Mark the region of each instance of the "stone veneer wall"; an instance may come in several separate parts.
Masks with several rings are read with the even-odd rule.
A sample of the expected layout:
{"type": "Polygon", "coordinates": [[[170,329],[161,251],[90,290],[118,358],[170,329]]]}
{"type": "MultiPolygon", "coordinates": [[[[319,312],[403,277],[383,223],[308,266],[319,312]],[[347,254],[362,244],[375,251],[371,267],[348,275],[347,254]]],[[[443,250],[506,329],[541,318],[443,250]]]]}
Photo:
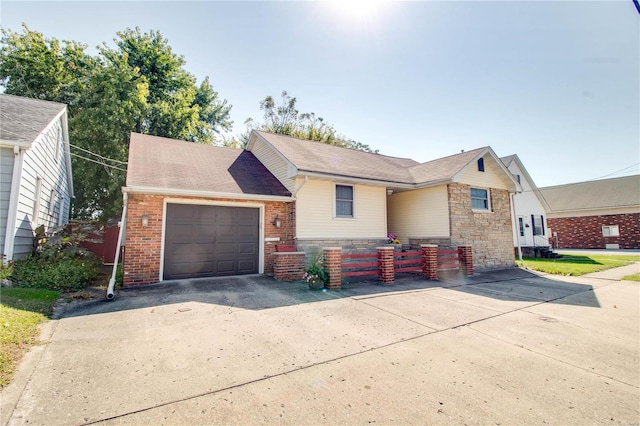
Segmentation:
{"type": "Polygon", "coordinates": [[[454,183],[448,185],[448,194],[450,218],[451,242],[452,247],[469,245],[473,247],[473,265],[475,270],[492,269],[504,267],[510,267],[515,265],[509,192],[506,190],[490,189],[491,212],[474,212],[471,206],[470,185],[454,183]]]}
{"type": "Polygon", "coordinates": [[[315,253],[322,254],[323,248],[330,247],[340,247],[342,250],[342,254],[376,253],[377,247],[389,244],[387,238],[383,239],[328,239],[324,240],[308,239],[300,239],[296,241],[297,250],[306,252],[308,256],[315,253]]]}
{"type": "Polygon", "coordinates": [[[547,218],[547,223],[552,235],[557,231],[557,239],[552,236],[549,240],[555,244],[557,240],[557,248],[605,249],[606,244],[619,244],[620,249],[640,249],[640,213],[625,214],[556,218],[547,218]],[[620,237],[603,237],[602,232],[602,226],[610,226],[618,224],[620,237]]]}
{"type": "MultiPolygon", "coordinates": [[[[165,197],[160,195],[129,194],[126,224],[125,254],[123,259],[124,271],[124,286],[134,286],[159,282],[161,258],[163,211],[165,197]],[[149,225],[143,228],[141,222],[142,215],[147,215],[149,219],[149,225]]],[[[277,242],[264,242],[264,273],[273,275],[275,244],[294,244],[293,238],[295,231],[295,203],[207,198],[177,197],[167,197],[173,199],[185,199],[194,204],[201,202],[221,201],[225,203],[232,202],[241,207],[243,203],[259,203],[264,205],[264,216],[263,220],[265,238],[280,238],[277,242]],[[281,220],[281,227],[277,228],[272,224],[276,216],[281,220]]]]}

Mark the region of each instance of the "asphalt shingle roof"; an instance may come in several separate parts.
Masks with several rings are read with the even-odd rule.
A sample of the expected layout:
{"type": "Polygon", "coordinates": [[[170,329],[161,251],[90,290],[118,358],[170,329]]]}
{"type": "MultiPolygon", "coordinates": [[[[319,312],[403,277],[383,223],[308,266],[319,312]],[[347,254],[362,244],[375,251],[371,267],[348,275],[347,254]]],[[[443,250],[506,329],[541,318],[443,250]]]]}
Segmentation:
{"type": "Polygon", "coordinates": [[[153,136],[131,133],[126,184],[130,187],[146,187],[179,190],[281,196],[291,196],[290,192],[277,180],[250,151],[194,143],[153,136]]]}
{"type": "Polygon", "coordinates": [[[606,208],[640,206],[640,175],[635,175],[624,177],[599,180],[538,188],[553,211],[565,211],[606,208]]]}
{"type": "Polygon", "coordinates": [[[66,108],[66,104],[4,94],[0,94],[0,140],[30,143],[34,141],[60,112],[66,108]]]}
{"type": "Polygon", "coordinates": [[[368,152],[329,145],[324,143],[297,139],[292,137],[273,134],[262,131],[255,131],[266,140],[299,170],[341,176],[378,180],[392,183],[413,184],[421,184],[451,179],[463,168],[486,148],[481,148],[423,163],[409,159],[393,157],[368,152]]]}

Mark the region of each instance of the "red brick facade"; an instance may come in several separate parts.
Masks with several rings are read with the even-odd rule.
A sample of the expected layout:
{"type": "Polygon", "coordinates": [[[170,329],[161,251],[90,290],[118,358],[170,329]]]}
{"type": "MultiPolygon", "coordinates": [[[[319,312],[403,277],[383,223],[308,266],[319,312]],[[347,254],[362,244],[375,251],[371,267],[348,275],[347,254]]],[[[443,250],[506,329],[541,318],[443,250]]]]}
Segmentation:
{"type": "MultiPolygon", "coordinates": [[[[126,221],[126,231],[124,264],[124,286],[132,286],[155,283],[160,280],[163,216],[165,196],[140,194],[129,194],[126,221]],[[142,223],[142,216],[148,216],[148,225],[143,228],[142,223]]],[[[173,200],[187,200],[194,204],[215,202],[236,204],[240,207],[244,204],[260,205],[264,206],[264,216],[262,220],[265,239],[274,238],[279,238],[279,241],[263,242],[264,262],[264,273],[273,275],[275,244],[293,244],[295,232],[295,203],[280,202],[241,200],[211,198],[165,197],[173,200]],[[277,216],[282,226],[278,229],[272,224],[277,216]]]]}
{"type": "Polygon", "coordinates": [[[555,248],[569,248],[602,249],[606,248],[606,244],[619,244],[619,249],[640,249],[640,213],[623,214],[592,216],[557,218],[547,218],[547,222],[550,229],[551,240],[555,248]],[[619,229],[619,237],[603,237],[602,226],[618,225],[619,229]],[[557,238],[553,234],[557,232],[557,238]]]}

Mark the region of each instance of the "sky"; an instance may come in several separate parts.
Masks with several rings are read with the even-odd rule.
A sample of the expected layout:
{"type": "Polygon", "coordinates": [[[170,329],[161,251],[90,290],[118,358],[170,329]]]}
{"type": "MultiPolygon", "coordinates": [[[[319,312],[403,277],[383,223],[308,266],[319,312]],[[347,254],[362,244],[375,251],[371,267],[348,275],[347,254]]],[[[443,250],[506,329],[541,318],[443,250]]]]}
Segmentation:
{"type": "Polygon", "coordinates": [[[344,0],[336,2],[236,1],[59,2],[1,1],[0,27],[21,33],[22,22],[47,37],[86,43],[91,54],[102,42],[112,46],[117,32],[129,28],[160,31],[174,51],[186,60],[185,68],[200,81],[208,76],[219,96],[232,104],[233,134],[245,131],[244,121],[250,117],[261,122],[260,100],[270,95],[278,99],[283,89],[297,99],[300,112],[315,112],[344,136],[366,144],[384,154],[423,162],[488,145],[500,156],[517,154],[539,187],[640,173],[640,15],[631,0],[591,1],[370,1],[344,0]]]}

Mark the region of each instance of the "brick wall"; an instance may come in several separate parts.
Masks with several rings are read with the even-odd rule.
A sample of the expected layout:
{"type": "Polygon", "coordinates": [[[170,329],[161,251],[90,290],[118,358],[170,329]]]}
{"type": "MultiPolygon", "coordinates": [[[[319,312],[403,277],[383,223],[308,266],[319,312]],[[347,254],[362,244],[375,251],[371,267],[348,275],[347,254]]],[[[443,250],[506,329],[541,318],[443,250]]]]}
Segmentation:
{"type": "Polygon", "coordinates": [[[621,249],[640,249],[640,213],[559,218],[546,218],[550,232],[550,240],[559,248],[605,249],[606,244],[619,244],[621,249]],[[620,237],[603,237],[602,232],[602,226],[609,226],[618,224],[620,237]],[[552,235],[557,231],[557,239],[552,235]]]}
{"type": "Polygon", "coordinates": [[[473,247],[473,266],[475,270],[492,269],[514,266],[515,262],[513,247],[513,241],[509,194],[507,190],[490,189],[491,212],[474,212],[471,207],[470,186],[458,183],[448,184],[448,193],[450,217],[451,243],[452,247],[469,245],[473,247]]]}
{"type": "MultiPolygon", "coordinates": [[[[162,231],[164,196],[139,194],[129,194],[126,224],[126,231],[124,265],[124,286],[133,286],[158,282],[160,273],[162,238],[162,231]],[[142,215],[148,216],[149,222],[147,227],[142,227],[142,215]]],[[[264,243],[264,272],[273,275],[275,244],[294,244],[295,226],[295,203],[277,202],[257,202],[253,201],[205,198],[169,197],[173,199],[187,199],[192,203],[216,201],[238,203],[238,207],[245,203],[259,203],[264,205],[264,230],[265,238],[279,238],[281,241],[264,243]],[[281,228],[276,228],[273,224],[276,214],[281,222],[281,228]]]]}

